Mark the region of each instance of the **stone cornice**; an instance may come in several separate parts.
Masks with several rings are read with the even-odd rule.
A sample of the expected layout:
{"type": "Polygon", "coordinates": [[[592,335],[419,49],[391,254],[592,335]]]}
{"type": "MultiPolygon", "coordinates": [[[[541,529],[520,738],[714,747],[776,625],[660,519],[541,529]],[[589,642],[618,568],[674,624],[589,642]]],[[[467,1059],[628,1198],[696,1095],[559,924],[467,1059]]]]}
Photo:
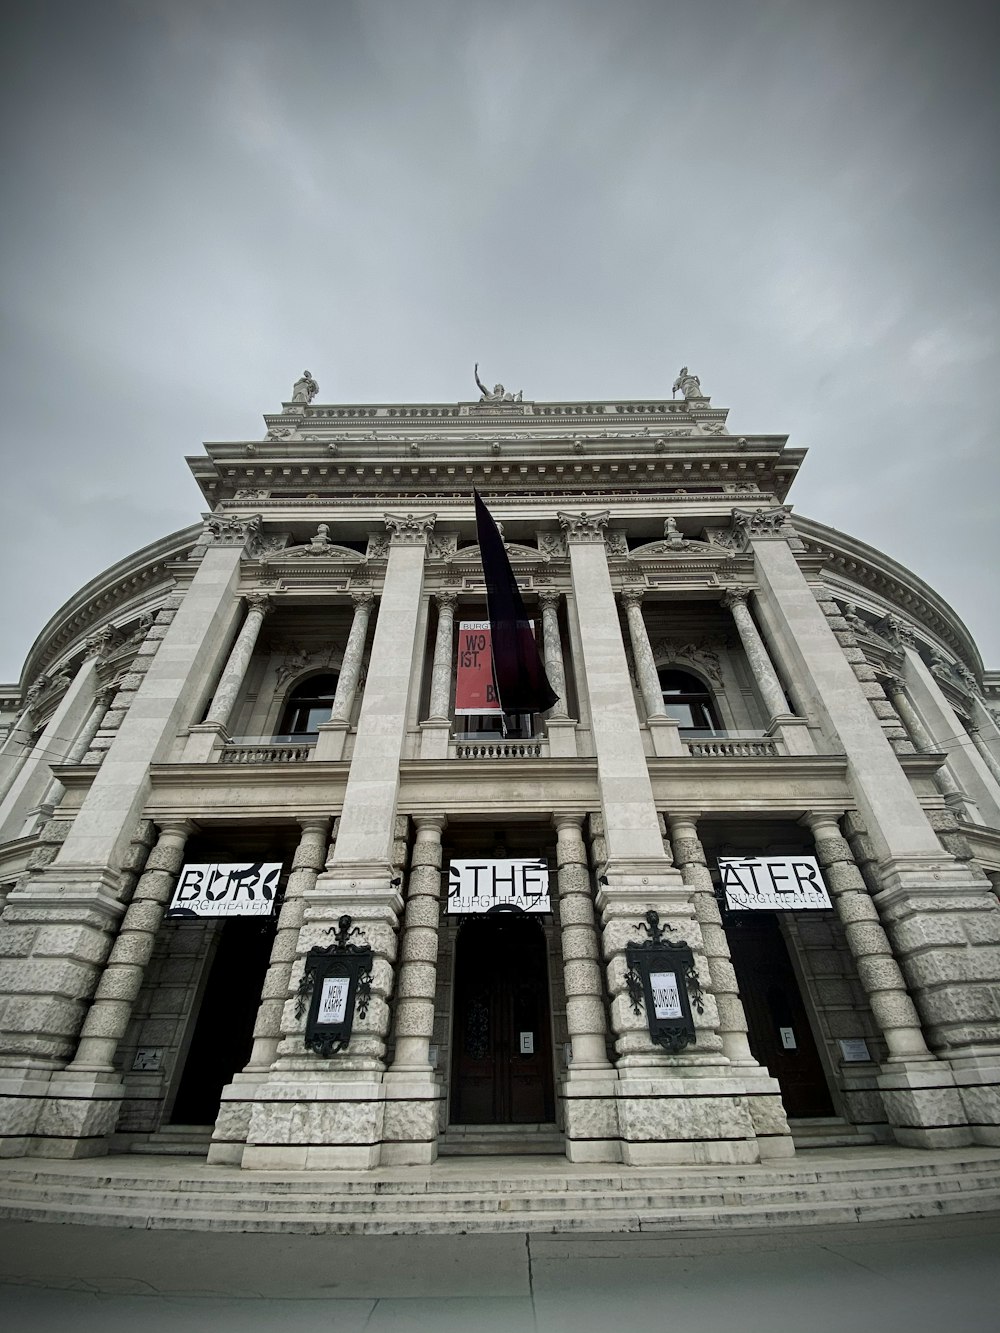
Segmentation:
{"type": "Polygon", "coordinates": [[[860,590],[856,600],[862,605],[900,615],[924,631],[928,638],[948,648],[978,676],[982,677],[983,663],[971,634],[956,613],[929,585],[890,557],[856,538],[795,513],[790,522],[805,545],[805,555],[823,558],[825,578],[835,596],[844,595],[853,601],[852,588],[860,590]]]}
{"type": "Polygon", "coordinates": [[[80,645],[94,629],[154,602],[157,597],[168,594],[174,582],[169,565],[184,557],[201,535],[203,525],[197,524],[168,535],[128,556],[94,578],[62,606],[48,621],[30,649],[23,670],[21,680],[25,686],[80,645]]]}

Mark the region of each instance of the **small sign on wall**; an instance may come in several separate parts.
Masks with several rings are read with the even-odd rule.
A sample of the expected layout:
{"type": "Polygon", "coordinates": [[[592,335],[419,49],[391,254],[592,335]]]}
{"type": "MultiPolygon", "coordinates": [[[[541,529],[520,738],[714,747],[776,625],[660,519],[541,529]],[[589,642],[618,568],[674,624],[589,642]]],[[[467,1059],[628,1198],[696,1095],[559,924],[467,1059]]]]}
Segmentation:
{"type": "Polygon", "coordinates": [[[162,1069],[164,1048],[160,1047],[154,1048],[137,1048],[131,1067],[133,1072],[158,1072],[162,1069]]]}
{"type": "Polygon", "coordinates": [[[817,861],[813,856],[770,857],[760,856],[718,858],[726,904],[732,911],[830,909],[831,903],[817,861]]]}
{"type": "Polygon", "coordinates": [[[871,1062],[871,1055],[866,1040],[862,1038],[840,1039],[839,1044],[844,1062],[871,1062]]]}
{"type": "Polygon", "coordinates": [[[171,918],[237,916],[267,916],[273,910],[283,863],[193,863],[183,866],[166,916],[171,918]]]}

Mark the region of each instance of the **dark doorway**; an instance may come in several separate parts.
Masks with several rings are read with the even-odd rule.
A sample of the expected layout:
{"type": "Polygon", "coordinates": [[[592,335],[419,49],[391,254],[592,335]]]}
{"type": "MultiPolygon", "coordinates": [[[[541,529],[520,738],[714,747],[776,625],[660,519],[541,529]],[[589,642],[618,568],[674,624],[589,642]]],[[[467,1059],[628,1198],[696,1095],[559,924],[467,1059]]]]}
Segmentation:
{"type": "Polygon", "coordinates": [[[727,924],[727,935],[740,993],[747,1016],[749,1044],[754,1057],[778,1080],[786,1113],[793,1118],[829,1116],[835,1114],[825,1073],[810,1029],[800,991],[776,917],[773,913],[732,913],[727,924]]]}
{"type": "Polygon", "coordinates": [[[247,1063],[253,1046],[252,1034],[275,931],[275,918],[230,918],[223,923],[169,1121],[177,1125],[214,1125],[220,1106],[222,1089],[247,1063]]]}
{"type": "Polygon", "coordinates": [[[465,921],[458,935],[454,1002],[451,1119],[454,1124],[517,1124],[546,1123],[554,1121],[554,1098],[545,937],[539,923],[528,915],[502,912],[465,921]]]}

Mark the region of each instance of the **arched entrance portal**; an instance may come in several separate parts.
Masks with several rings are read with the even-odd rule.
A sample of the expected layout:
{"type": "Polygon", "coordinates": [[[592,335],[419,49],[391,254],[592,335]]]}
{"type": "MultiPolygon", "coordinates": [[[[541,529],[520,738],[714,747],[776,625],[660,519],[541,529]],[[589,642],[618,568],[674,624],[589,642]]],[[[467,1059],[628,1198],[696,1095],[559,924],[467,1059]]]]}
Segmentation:
{"type": "Polygon", "coordinates": [[[554,1121],[554,1095],[545,935],[536,919],[520,913],[495,912],[463,922],[457,938],[451,1095],[452,1124],[538,1124],[554,1121]]]}

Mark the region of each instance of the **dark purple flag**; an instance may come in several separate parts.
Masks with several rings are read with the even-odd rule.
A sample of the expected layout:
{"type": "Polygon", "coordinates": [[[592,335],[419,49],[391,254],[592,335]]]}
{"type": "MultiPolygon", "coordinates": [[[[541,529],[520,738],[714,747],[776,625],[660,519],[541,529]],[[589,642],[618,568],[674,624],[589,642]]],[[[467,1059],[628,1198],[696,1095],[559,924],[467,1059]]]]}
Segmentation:
{"type": "Polygon", "coordinates": [[[548,682],[528,616],[497,526],[478,493],[474,490],[477,531],[487,591],[488,616],[491,628],[494,679],[502,709],[507,714],[542,712],[552,707],[558,698],[548,682]]]}

